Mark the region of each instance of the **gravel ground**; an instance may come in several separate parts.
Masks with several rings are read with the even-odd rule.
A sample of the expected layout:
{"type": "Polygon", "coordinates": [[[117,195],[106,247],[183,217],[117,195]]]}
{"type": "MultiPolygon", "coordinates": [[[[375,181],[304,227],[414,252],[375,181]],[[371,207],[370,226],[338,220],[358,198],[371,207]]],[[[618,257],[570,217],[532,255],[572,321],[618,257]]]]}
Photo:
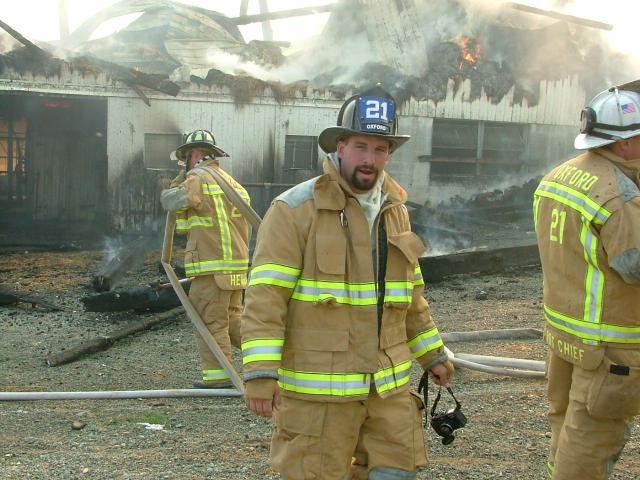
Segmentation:
{"type": "MultiPolygon", "coordinates": [[[[234,397],[0,401],[0,479],[276,479],[280,477],[269,469],[268,457],[271,422],[249,414],[240,398],[234,397]]],[[[45,358],[87,339],[102,335],[148,315],[130,312],[94,313],[84,311],[80,298],[95,293],[89,286],[103,259],[101,248],[61,251],[3,249],[0,267],[0,285],[26,294],[37,295],[68,309],[58,313],[26,303],[0,307],[0,360],[2,364],[0,392],[188,389],[198,374],[196,343],[191,324],[182,314],[151,330],[124,338],[106,350],[86,355],[69,364],[47,368],[45,358]]],[[[456,440],[446,447],[432,430],[425,430],[431,465],[417,475],[422,480],[543,479],[549,433],[546,418],[545,379],[502,376],[461,368],[456,371],[454,390],[469,420],[466,427],[456,431],[456,440]]],[[[474,275],[457,276],[426,288],[434,317],[442,332],[514,328],[542,328],[540,269],[527,268],[490,276],[474,275]]],[[[453,352],[543,360],[546,353],[541,340],[502,340],[448,344],[453,352]]],[[[640,479],[639,438],[635,431],[611,479],[640,479]]],[[[140,270],[124,279],[122,287],[143,285],[161,279],[157,252],[150,256],[140,270]]],[[[420,374],[416,368],[412,385],[416,385],[420,374]]],[[[447,397],[442,408],[452,406],[447,397]]]]}

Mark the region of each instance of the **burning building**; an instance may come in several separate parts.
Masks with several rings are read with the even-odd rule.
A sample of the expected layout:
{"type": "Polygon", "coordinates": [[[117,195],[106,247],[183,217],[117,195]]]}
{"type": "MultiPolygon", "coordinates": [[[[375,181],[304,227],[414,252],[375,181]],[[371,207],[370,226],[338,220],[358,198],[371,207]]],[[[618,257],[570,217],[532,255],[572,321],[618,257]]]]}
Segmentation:
{"type": "Polygon", "coordinates": [[[57,45],[35,44],[3,25],[22,45],[0,55],[0,202],[3,232],[15,231],[18,225],[101,234],[143,228],[163,216],[158,200],[160,190],[177,171],[168,153],[181,143],[182,133],[197,128],[210,128],[231,158],[221,164],[249,189],[258,212],[263,213],[271,198],[289,185],[318,174],[321,168],[316,136],[325,127],[334,123],[341,103],[353,92],[378,81],[395,95],[400,105],[400,130],[413,138],[395,156],[388,169],[407,187],[412,205],[435,205],[448,198],[517,184],[571,155],[580,111],[589,97],[608,84],[630,80],[612,76],[609,66],[615,62],[619,71],[632,75],[630,60],[597,40],[607,25],[545,11],[530,10],[517,3],[452,0],[340,0],[319,10],[331,12],[323,33],[315,41],[286,54],[278,42],[245,42],[237,26],[250,21],[268,21],[273,15],[231,17],[178,2],[139,0],[118,3],[98,14],[57,45]],[[91,41],[91,33],[108,19],[135,14],[135,18],[124,28],[107,38],[91,41]]]}

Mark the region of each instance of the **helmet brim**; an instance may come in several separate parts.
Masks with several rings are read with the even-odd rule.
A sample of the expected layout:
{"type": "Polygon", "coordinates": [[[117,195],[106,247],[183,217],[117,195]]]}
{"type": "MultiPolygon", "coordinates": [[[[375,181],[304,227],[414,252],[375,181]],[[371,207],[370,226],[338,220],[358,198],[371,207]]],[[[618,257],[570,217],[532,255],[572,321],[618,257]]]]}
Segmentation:
{"type": "Polygon", "coordinates": [[[384,139],[390,141],[390,153],[392,153],[410,139],[410,135],[391,135],[371,134],[346,128],[338,126],[332,126],[324,129],[320,134],[318,138],[318,143],[321,149],[326,153],[334,153],[337,149],[337,142],[340,137],[344,137],[346,135],[356,135],[369,136],[384,139]]]}
{"type": "Polygon", "coordinates": [[[574,148],[578,150],[582,150],[595,148],[610,144],[615,142],[615,139],[607,139],[586,134],[581,133],[577,135],[574,141],[574,148]]]}
{"type": "Polygon", "coordinates": [[[640,135],[640,130],[615,131],[611,130],[599,129],[602,133],[613,136],[615,138],[603,138],[598,136],[581,133],[577,135],[574,141],[574,148],[579,150],[595,148],[603,146],[640,135]]]}
{"type": "Polygon", "coordinates": [[[175,155],[178,159],[185,160],[187,151],[197,148],[213,153],[215,157],[230,157],[227,153],[219,147],[206,142],[194,142],[178,147],[175,151],[175,155]]]}

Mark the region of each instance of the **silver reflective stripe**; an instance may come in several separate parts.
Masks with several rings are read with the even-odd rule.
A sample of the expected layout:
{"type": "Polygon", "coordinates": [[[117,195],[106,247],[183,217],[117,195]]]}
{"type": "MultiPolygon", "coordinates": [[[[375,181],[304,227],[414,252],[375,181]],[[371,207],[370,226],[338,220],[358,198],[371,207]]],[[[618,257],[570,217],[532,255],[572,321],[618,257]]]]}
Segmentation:
{"type": "Polygon", "coordinates": [[[410,376],[411,370],[407,369],[403,371],[390,372],[383,376],[374,375],[374,379],[378,392],[387,390],[386,386],[389,385],[395,387],[407,382],[402,382],[402,380],[410,376]]]}
{"type": "Polygon", "coordinates": [[[542,182],[535,193],[551,199],[550,194],[565,200],[563,203],[570,207],[582,212],[590,221],[595,218],[602,222],[606,221],[610,215],[606,210],[602,212],[600,205],[597,204],[586,195],[579,194],[569,187],[562,186],[549,182],[542,182]]]}
{"type": "Polygon", "coordinates": [[[353,290],[346,288],[336,288],[322,287],[320,288],[302,284],[303,283],[298,283],[294,291],[302,295],[307,295],[316,297],[333,296],[339,298],[362,299],[367,299],[376,298],[375,286],[372,284],[370,290],[353,290]]]}
{"type": "Polygon", "coordinates": [[[173,212],[186,208],[188,205],[188,201],[187,194],[185,189],[180,187],[168,189],[162,191],[160,199],[162,205],[165,210],[173,212]]]}
{"type": "Polygon", "coordinates": [[[599,268],[597,258],[598,239],[591,231],[588,225],[583,226],[584,233],[582,241],[583,241],[584,250],[587,261],[587,267],[585,287],[587,296],[584,306],[585,310],[583,315],[585,320],[594,323],[600,322],[602,310],[602,304],[604,293],[604,274],[599,268]]]}

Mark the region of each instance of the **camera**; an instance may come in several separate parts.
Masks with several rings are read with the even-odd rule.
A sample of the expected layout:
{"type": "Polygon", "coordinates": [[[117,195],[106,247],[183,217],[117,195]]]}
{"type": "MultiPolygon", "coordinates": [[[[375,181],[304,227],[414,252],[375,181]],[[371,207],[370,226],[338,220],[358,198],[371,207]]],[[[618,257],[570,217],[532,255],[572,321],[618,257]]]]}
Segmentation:
{"type": "MultiPolygon", "coordinates": [[[[454,400],[456,405],[454,408],[441,413],[436,413],[437,405],[441,397],[441,393],[442,387],[440,387],[431,409],[430,414],[430,425],[437,434],[442,437],[442,445],[450,445],[455,439],[453,432],[458,429],[464,427],[467,423],[467,418],[462,411],[461,403],[457,400],[450,387],[445,388],[454,400]]],[[[427,387],[428,375],[425,371],[419,383],[418,391],[423,393],[425,405],[427,405],[427,387]]],[[[428,424],[425,418],[425,427],[428,424]]]]}
{"type": "Polygon", "coordinates": [[[439,414],[434,414],[432,409],[430,424],[435,432],[442,437],[442,444],[447,445],[451,444],[455,438],[453,434],[454,431],[465,426],[467,422],[467,418],[461,410],[461,406],[458,402],[455,408],[439,414]]]}

